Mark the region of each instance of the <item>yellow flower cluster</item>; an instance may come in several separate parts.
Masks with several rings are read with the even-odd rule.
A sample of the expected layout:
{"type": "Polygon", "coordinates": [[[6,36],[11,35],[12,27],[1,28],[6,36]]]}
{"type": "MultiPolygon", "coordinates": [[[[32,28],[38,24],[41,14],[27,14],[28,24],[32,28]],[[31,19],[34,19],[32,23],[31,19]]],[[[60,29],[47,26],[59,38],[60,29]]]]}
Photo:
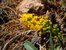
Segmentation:
{"type": "Polygon", "coordinates": [[[19,15],[21,16],[20,21],[20,23],[23,23],[28,29],[33,30],[41,30],[49,21],[51,25],[51,23],[47,16],[44,17],[35,15],[35,14],[24,13],[24,14],[19,15]]]}

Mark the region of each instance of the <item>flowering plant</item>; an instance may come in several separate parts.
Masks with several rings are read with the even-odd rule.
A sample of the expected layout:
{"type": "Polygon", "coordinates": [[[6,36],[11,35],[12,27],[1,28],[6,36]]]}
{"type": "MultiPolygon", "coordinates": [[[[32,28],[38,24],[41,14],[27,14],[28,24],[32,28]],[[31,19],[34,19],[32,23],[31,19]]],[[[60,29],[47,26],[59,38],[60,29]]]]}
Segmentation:
{"type": "Polygon", "coordinates": [[[25,25],[28,30],[39,30],[38,34],[41,38],[43,36],[41,35],[46,35],[46,33],[50,33],[50,35],[48,34],[50,36],[49,39],[51,46],[51,50],[55,49],[54,48],[53,41],[54,38],[52,37],[58,37],[58,39],[62,39],[61,36],[62,31],[60,30],[57,24],[52,24],[52,22],[49,18],[48,16],[38,16],[34,14],[25,13],[20,15],[21,16],[20,21],[20,23],[25,25]]]}
{"type": "Polygon", "coordinates": [[[20,22],[21,23],[23,23],[28,29],[33,30],[41,30],[44,26],[45,28],[43,29],[48,29],[49,28],[48,25],[52,24],[50,20],[49,21],[48,16],[42,17],[43,16],[38,16],[34,14],[24,13],[26,14],[21,14],[20,17],[21,15],[20,22]]]}
{"type": "Polygon", "coordinates": [[[20,23],[24,24],[26,27],[26,29],[31,30],[39,30],[40,32],[39,31],[39,36],[42,36],[40,35],[46,32],[53,32],[55,34],[56,33],[60,33],[58,32],[59,30],[58,25],[57,24],[53,25],[51,21],[52,20],[49,20],[48,16],[38,16],[34,14],[26,13],[19,15],[21,16],[20,21],[20,23]]]}

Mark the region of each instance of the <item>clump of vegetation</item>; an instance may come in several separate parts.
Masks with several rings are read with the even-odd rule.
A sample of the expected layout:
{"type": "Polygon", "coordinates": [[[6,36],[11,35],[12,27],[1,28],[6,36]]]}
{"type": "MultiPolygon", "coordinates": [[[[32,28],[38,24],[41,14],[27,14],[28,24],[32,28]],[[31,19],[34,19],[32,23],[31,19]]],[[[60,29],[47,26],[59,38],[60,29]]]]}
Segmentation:
{"type": "MultiPolygon", "coordinates": [[[[26,26],[26,29],[25,30],[38,30],[39,32],[38,33],[41,38],[43,34],[46,35],[46,33],[50,33],[50,35],[48,34],[50,39],[49,41],[51,46],[52,46],[51,49],[54,49],[53,46],[55,47],[53,44],[54,42],[53,41],[54,41],[53,39],[54,39],[54,37],[58,37],[58,39],[62,40],[62,37],[61,34],[62,34],[62,31],[60,30],[57,24],[52,24],[52,21],[48,18],[48,16],[38,16],[34,14],[26,13],[20,15],[22,17],[20,18],[20,23],[23,24],[26,26]],[[53,36],[55,36],[53,37],[53,36]]],[[[61,46],[61,43],[60,43],[60,46],[61,46]]],[[[57,41],[57,42],[59,42],[57,41]]],[[[56,39],[55,40],[56,40],[56,39]]],[[[59,44],[58,45],[59,45],[59,44]]]]}
{"type": "Polygon", "coordinates": [[[40,30],[44,27],[46,27],[46,29],[49,28],[45,25],[49,25],[52,24],[50,20],[49,21],[48,16],[42,17],[43,16],[38,16],[34,14],[30,14],[29,13],[20,15],[21,16],[20,21],[20,23],[23,23],[28,29],[33,30],[40,30]]]}
{"type": "Polygon", "coordinates": [[[26,1],[28,0],[1,0],[0,3],[0,50],[66,50],[65,48],[66,46],[66,42],[65,44],[66,40],[66,33],[65,35],[66,31],[66,22],[65,24],[66,18],[66,9],[65,4],[66,6],[66,1],[64,0],[33,0],[35,1],[31,0],[26,1]]]}

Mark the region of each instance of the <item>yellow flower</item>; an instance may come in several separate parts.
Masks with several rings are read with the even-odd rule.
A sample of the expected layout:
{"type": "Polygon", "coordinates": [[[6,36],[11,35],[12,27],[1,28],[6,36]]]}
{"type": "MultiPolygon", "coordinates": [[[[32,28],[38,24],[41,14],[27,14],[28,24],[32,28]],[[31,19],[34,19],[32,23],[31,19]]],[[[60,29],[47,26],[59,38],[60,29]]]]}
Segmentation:
{"type": "Polygon", "coordinates": [[[35,21],[38,17],[39,16],[34,16],[33,18],[35,21]]]}
{"type": "MultiPolygon", "coordinates": [[[[20,20],[20,24],[21,23],[25,24],[28,28],[28,29],[35,30],[41,30],[43,26],[44,27],[46,28],[44,29],[48,29],[46,25],[48,21],[49,22],[51,23],[51,20],[50,22],[47,16],[44,17],[35,15],[33,14],[25,13],[20,15],[21,16],[20,20]]],[[[48,24],[49,24],[49,23],[48,22],[48,24]]]]}
{"type": "Polygon", "coordinates": [[[45,20],[42,18],[40,18],[40,22],[43,22],[45,20]]]}
{"type": "Polygon", "coordinates": [[[31,23],[30,28],[31,30],[35,30],[35,26],[32,24],[31,23]]]}
{"type": "Polygon", "coordinates": [[[39,30],[43,27],[42,26],[38,25],[35,25],[35,29],[39,30]]]}
{"type": "Polygon", "coordinates": [[[32,20],[32,22],[35,22],[36,21],[33,17],[32,20]]]}
{"type": "Polygon", "coordinates": [[[48,19],[48,16],[45,16],[44,19],[48,19]]]}
{"type": "Polygon", "coordinates": [[[24,14],[19,15],[22,17],[31,17],[35,14],[24,13],[24,14]]]}
{"type": "Polygon", "coordinates": [[[42,24],[38,21],[36,21],[36,24],[38,25],[42,24]]]}

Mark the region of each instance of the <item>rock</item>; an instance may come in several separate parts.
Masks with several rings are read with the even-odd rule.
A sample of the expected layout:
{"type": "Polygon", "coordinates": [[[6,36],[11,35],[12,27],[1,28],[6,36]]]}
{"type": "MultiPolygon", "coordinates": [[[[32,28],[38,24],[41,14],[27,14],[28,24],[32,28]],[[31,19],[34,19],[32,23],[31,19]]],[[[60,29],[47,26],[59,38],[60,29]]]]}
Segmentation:
{"type": "Polygon", "coordinates": [[[35,8],[36,11],[39,7],[43,6],[43,4],[41,4],[41,0],[23,0],[16,8],[16,10],[22,12],[23,13],[28,12],[30,8],[35,8]]]}

